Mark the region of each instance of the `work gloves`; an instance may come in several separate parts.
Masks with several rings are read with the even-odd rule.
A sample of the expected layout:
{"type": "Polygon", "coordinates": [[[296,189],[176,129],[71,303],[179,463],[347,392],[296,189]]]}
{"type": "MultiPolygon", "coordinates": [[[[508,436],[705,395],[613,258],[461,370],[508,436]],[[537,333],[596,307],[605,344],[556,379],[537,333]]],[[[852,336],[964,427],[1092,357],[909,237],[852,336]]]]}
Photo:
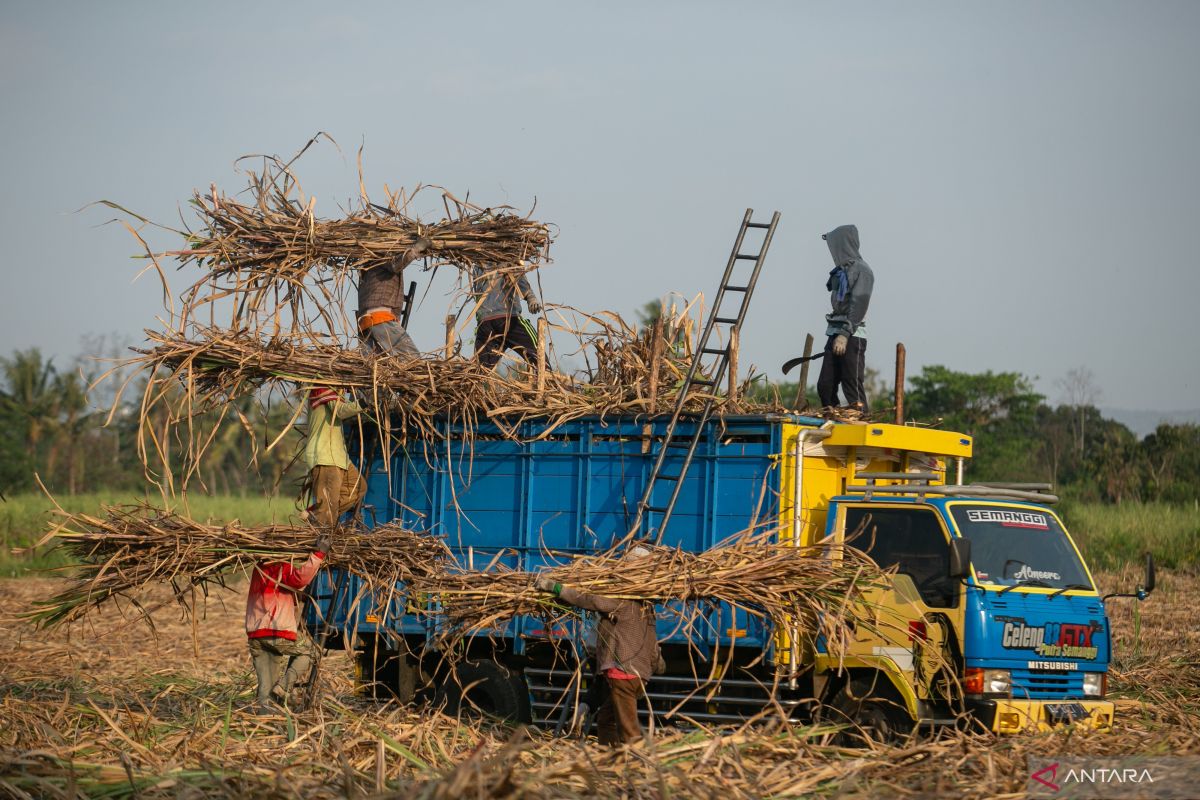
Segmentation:
{"type": "Polygon", "coordinates": [[[534,586],[537,590],[553,594],[557,594],[555,587],[559,585],[551,578],[545,575],[538,575],[534,581],[534,586]]]}
{"type": "Polygon", "coordinates": [[[430,239],[422,236],[400,256],[392,260],[391,267],[393,272],[398,274],[401,270],[413,261],[420,257],[431,247],[432,243],[430,239]]]}
{"type": "Polygon", "coordinates": [[[832,345],[832,351],[835,356],[843,356],[846,352],[848,341],[848,336],[843,335],[836,336],[832,345]]]}
{"type": "Polygon", "coordinates": [[[535,299],[528,299],[527,302],[528,308],[531,314],[538,314],[542,309],[542,305],[535,299]]]}
{"type": "Polygon", "coordinates": [[[332,546],[332,540],[330,536],[324,534],[319,536],[314,546],[314,551],[328,555],[332,546]]]}

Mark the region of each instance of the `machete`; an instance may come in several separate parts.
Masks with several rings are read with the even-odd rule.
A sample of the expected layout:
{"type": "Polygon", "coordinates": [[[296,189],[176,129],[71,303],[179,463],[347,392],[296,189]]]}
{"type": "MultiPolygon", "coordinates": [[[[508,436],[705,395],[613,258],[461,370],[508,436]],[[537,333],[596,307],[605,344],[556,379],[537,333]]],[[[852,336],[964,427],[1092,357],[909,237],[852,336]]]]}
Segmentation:
{"type": "Polygon", "coordinates": [[[805,357],[803,356],[791,359],[784,363],[782,367],[782,371],[785,375],[793,368],[805,362],[819,359],[824,357],[825,351],[805,357]]]}

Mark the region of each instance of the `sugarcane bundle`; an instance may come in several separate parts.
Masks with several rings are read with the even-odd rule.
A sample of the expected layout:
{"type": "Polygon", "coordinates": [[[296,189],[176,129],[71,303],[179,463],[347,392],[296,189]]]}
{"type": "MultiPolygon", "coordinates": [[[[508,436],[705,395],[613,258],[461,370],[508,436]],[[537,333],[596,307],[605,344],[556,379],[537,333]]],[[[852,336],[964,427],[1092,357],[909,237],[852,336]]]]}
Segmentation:
{"type": "MultiPolygon", "coordinates": [[[[677,380],[650,377],[651,360],[633,356],[646,347],[638,337],[622,343],[624,367],[619,371],[599,371],[591,381],[547,369],[539,376],[531,370],[509,374],[487,369],[474,360],[396,357],[346,349],[338,345],[284,337],[261,340],[247,334],[232,334],[219,328],[205,328],[192,337],[149,330],[145,332],[153,347],[136,349],[141,356],[128,362],[162,383],[178,378],[188,391],[195,410],[208,410],[271,385],[287,390],[325,384],[353,391],[382,414],[394,414],[402,431],[431,431],[437,417],[494,419],[510,430],[522,419],[534,417],[562,422],[588,415],[637,414],[670,407],[678,390],[677,380]]],[[[746,413],[757,406],[740,396],[732,399],[717,396],[719,413],[746,413]]],[[[663,358],[658,368],[668,376],[680,376],[687,368],[677,359],[663,358]]],[[[688,408],[699,408],[713,394],[693,389],[688,396],[688,408]]]]}
{"type": "MultiPolygon", "coordinates": [[[[866,555],[849,547],[800,548],[779,540],[777,531],[748,532],[709,550],[694,552],[657,545],[644,545],[650,555],[630,559],[619,550],[571,558],[541,572],[562,585],[605,597],[657,603],[684,603],[681,613],[700,617],[711,604],[722,602],[810,637],[824,635],[831,641],[843,641],[848,614],[862,608],[865,592],[885,586],[887,576],[866,555]]],[[[441,633],[444,643],[496,630],[518,615],[533,615],[554,625],[580,613],[534,586],[535,574],[498,565],[486,571],[451,570],[417,579],[413,588],[435,598],[446,621],[441,633]]]]}
{"type": "Polygon", "coordinates": [[[253,289],[269,283],[289,284],[304,279],[311,269],[362,270],[385,266],[420,243],[427,246],[420,254],[429,264],[476,265],[510,265],[543,260],[551,242],[549,226],[514,213],[510,207],[480,208],[443,191],[448,217],[428,225],[406,215],[404,207],[411,201],[411,195],[402,203],[394,197],[387,207],[366,202],[345,216],[329,220],[315,217],[315,200],[293,195],[294,182],[280,183],[278,172],[251,173],[251,202],[245,204],[225,195],[194,193],[192,204],[203,226],[188,236],[188,249],[167,252],[184,264],[194,262],[213,277],[242,279],[253,289]]]}
{"type": "MultiPolygon", "coordinates": [[[[171,584],[178,602],[191,603],[195,589],[204,590],[208,584],[223,585],[228,578],[249,573],[261,561],[292,561],[307,558],[321,529],[306,525],[244,526],[236,521],[210,525],[144,504],[124,507],[105,507],[101,515],[58,513],[59,520],[38,545],[57,540],[77,562],[72,580],[61,592],[36,606],[31,618],[45,627],[72,622],[99,605],[124,597],[137,609],[135,616],[152,621],[149,609],[142,608],[136,596],[152,584],[171,584]]],[[[326,564],[363,579],[368,591],[381,593],[369,602],[386,602],[399,584],[442,569],[450,553],[442,539],[405,529],[399,524],[386,524],[372,530],[350,527],[332,531],[333,549],[326,556],[326,564]]]]}
{"type": "Polygon", "coordinates": [[[170,230],[184,237],[185,248],[147,254],[163,276],[159,258],[173,258],[179,267],[196,266],[203,276],[180,294],[183,321],[201,318],[205,306],[233,298],[232,329],[274,330],[338,332],[344,326],[333,308],[344,305],[349,283],[365,270],[387,270],[418,258],[426,270],[447,264],[464,270],[481,265],[515,279],[549,261],[551,226],[521,215],[508,206],[480,207],[437,187],[419,185],[410,192],[389,193],[385,204],[370,202],[360,170],[360,201],[337,218],[321,218],[316,215],[316,197],[304,195],[288,161],[264,157],[261,170],[247,169],[248,185],[242,200],[219,191],[214,183],[207,192],[194,191],[190,204],[198,220],[189,230],[170,230]],[[446,216],[437,221],[423,222],[412,211],[417,199],[435,191],[446,216]]]}

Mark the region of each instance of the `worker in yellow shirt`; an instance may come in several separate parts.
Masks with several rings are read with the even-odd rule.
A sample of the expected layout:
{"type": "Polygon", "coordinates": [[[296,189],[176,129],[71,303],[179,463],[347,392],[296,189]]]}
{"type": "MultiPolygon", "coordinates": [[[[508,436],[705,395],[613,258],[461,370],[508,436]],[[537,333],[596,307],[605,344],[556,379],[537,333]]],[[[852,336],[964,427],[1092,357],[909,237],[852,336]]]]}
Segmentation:
{"type": "Polygon", "coordinates": [[[309,392],[308,438],[306,448],[306,460],[310,470],[309,479],[313,501],[304,515],[320,526],[332,527],[343,514],[356,508],[365,495],[366,483],[362,475],[349,459],[342,430],[342,422],[363,412],[361,407],[353,401],[342,399],[337,391],[328,387],[314,387],[309,392]]]}

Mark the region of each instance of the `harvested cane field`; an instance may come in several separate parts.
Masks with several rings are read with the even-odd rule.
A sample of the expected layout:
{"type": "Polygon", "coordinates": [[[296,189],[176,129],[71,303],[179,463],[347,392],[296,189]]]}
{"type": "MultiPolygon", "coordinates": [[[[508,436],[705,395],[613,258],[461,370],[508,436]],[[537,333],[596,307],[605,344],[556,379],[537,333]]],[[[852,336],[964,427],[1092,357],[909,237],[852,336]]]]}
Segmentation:
{"type": "MultiPolygon", "coordinates": [[[[1002,738],[962,733],[890,747],[837,747],[828,728],[784,727],[767,720],[750,729],[701,730],[658,729],[652,746],[615,751],[530,730],[452,718],[359,697],[354,691],[350,660],[336,651],[323,661],[323,690],[319,705],[295,717],[256,717],[242,711],[253,699],[254,683],[242,630],[244,586],[214,589],[202,618],[187,621],[173,611],[169,589],[159,587],[166,612],[156,615],[157,636],[112,614],[94,613],[72,627],[41,631],[19,617],[66,586],[59,579],[31,578],[0,581],[0,634],[7,640],[0,666],[0,790],[17,797],[567,797],[783,797],[809,795],[849,797],[1020,797],[1027,781],[1027,756],[1200,753],[1200,635],[1189,600],[1200,591],[1200,575],[1177,571],[1160,573],[1159,588],[1146,603],[1111,602],[1115,652],[1109,691],[1118,698],[1118,724],[1112,733],[1067,730],[1002,738]]],[[[1098,576],[1104,589],[1132,586],[1138,574],[1098,576]]]]}

